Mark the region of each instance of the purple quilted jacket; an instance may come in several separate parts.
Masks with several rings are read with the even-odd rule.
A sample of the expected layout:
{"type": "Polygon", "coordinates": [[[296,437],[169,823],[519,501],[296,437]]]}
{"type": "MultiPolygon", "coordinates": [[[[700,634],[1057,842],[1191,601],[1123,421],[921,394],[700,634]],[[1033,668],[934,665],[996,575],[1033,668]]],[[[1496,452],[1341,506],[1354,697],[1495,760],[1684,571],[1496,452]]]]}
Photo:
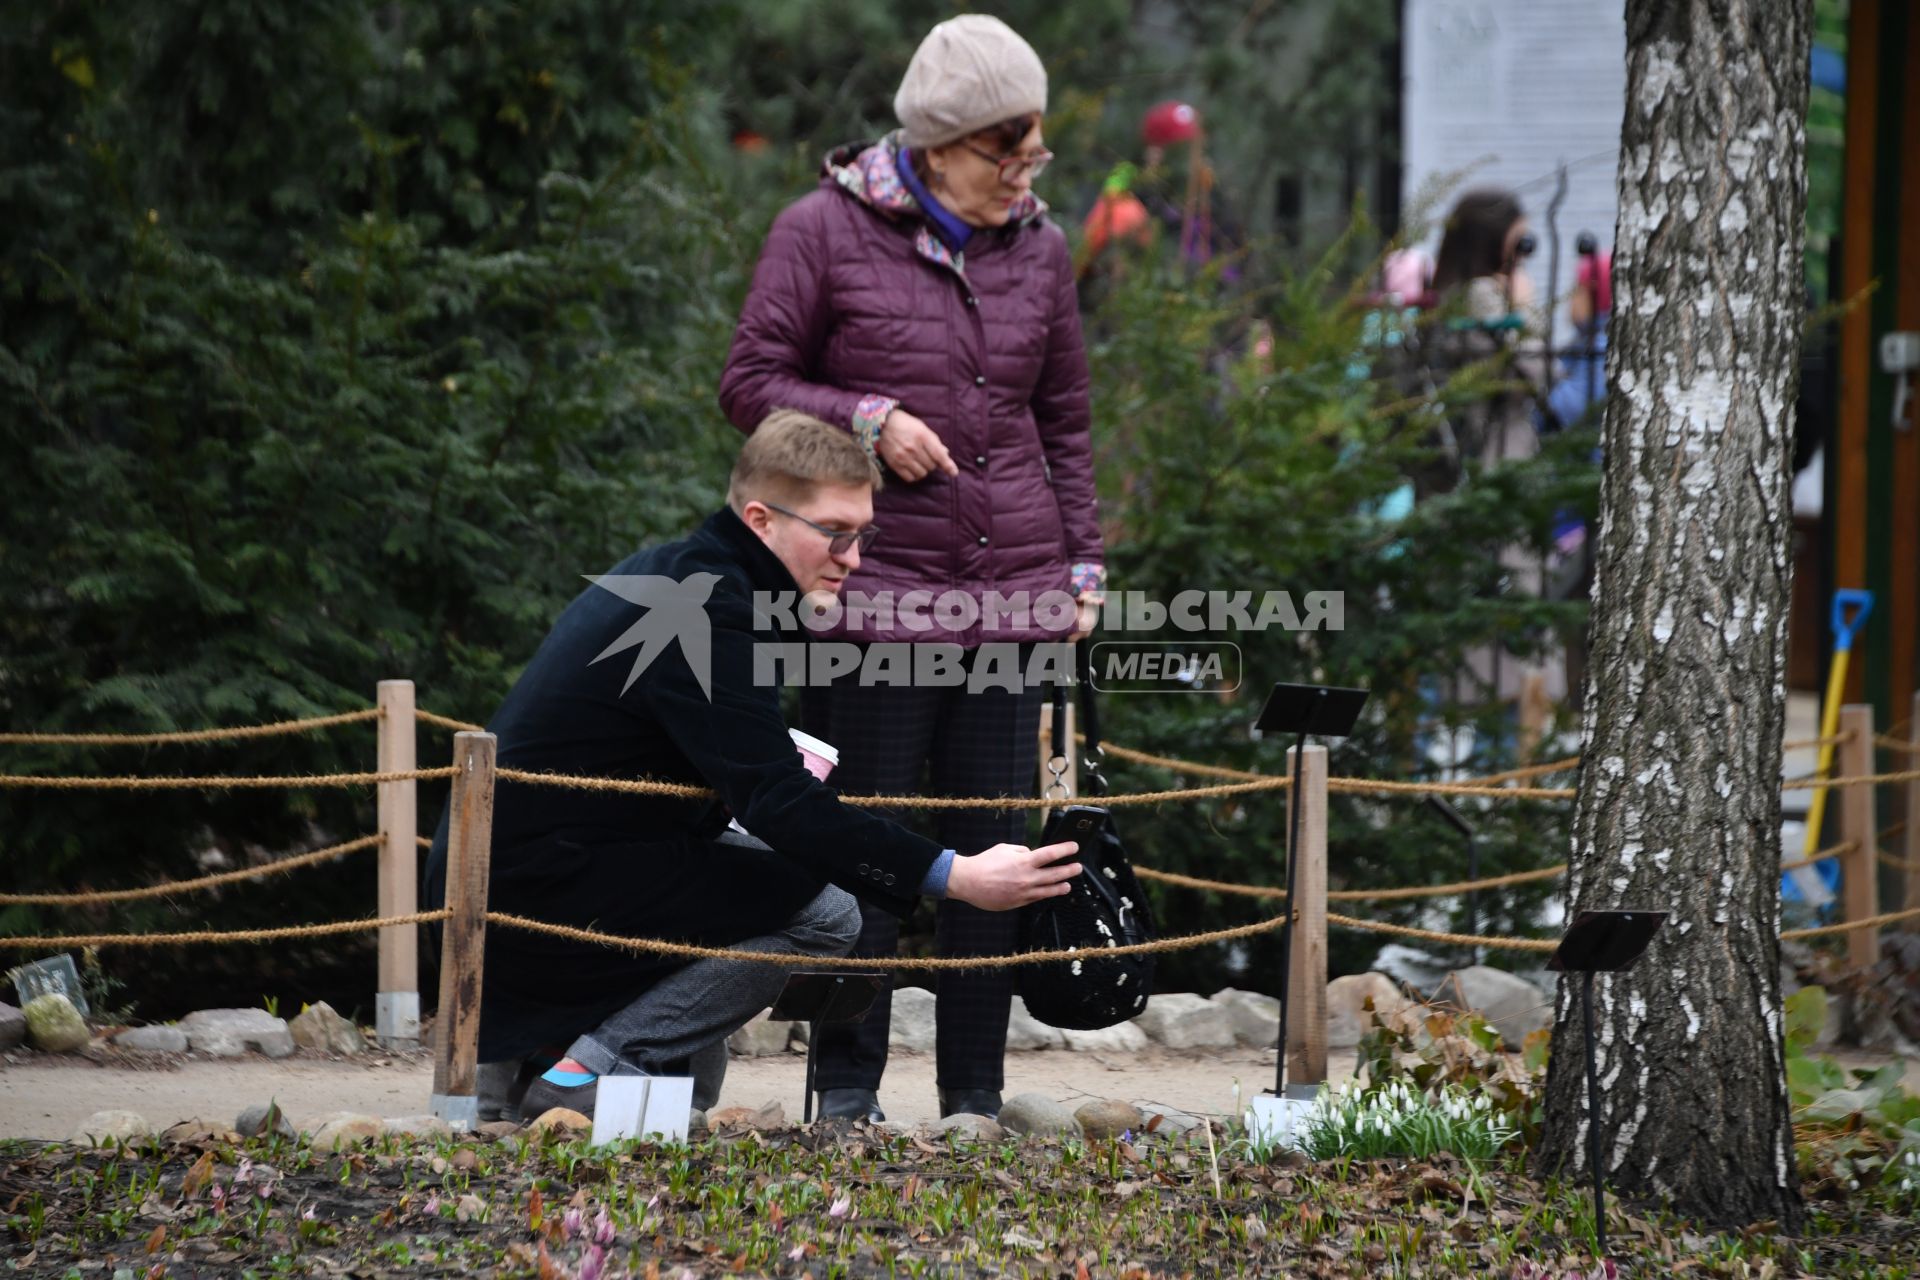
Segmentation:
{"type": "MultiPolygon", "coordinates": [[[[941,594],[957,589],[979,601],[989,592],[1038,604],[1043,593],[1099,590],[1104,564],[1089,444],[1088,376],[1070,254],[1063,234],[1034,200],[1003,229],[977,231],[959,256],[938,239],[899,180],[893,140],[830,155],[821,187],[784,210],[771,226],[734,337],[720,387],[720,404],[735,426],[749,432],[774,408],[793,408],[847,428],[870,447],[895,404],[922,419],[941,437],[960,472],[956,478],[937,471],[915,484],[893,476],[874,500],[880,534],[847,584],[847,593],[941,594]]],[[[853,639],[960,642],[1062,638],[1071,610],[1048,616],[1036,608],[1027,618],[1004,614],[958,629],[913,630],[903,618],[849,617],[833,633],[853,639]]]]}

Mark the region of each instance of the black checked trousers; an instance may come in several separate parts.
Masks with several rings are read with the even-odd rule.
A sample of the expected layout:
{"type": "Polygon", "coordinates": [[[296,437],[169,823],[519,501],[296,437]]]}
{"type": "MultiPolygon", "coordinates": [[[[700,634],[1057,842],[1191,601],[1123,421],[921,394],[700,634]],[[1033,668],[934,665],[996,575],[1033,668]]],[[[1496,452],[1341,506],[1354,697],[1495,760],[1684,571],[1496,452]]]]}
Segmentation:
{"type": "MultiPolygon", "coordinates": [[[[1047,689],[939,688],[859,685],[855,675],[826,688],[803,691],[802,714],[804,729],[836,746],[841,758],[829,781],[841,794],[1035,795],[1038,728],[1047,689]]],[[[1001,1090],[1013,975],[1012,969],[937,974],[937,1086],[944,1090],[1001,1090]]],[[[816,1051],[816,1088],[879,1088],[888,1055],[891,985],[860,1024],[822,1027],[816,1051]]],[[[1017,912],[988,912],[954,900],[942,900],[936,912],[936,950],[940,956],[1003,954],[1015,949],[1017,912]]],[[[1002,842],[1026,842],[1027,811],[948,810],[937,813],[934,834],[945,846],[969,855],[1002,842]]],[[[862,904],[862,926],[851,955],[878,957],[897,953],[900,921],[887,912],[862,904]]],[[[919,828],[926,815],[887,810],[896,821],[919,828]]],[[[1020,645],[1020,667],[1024,671],[1032,646],[1020,645]]]]}

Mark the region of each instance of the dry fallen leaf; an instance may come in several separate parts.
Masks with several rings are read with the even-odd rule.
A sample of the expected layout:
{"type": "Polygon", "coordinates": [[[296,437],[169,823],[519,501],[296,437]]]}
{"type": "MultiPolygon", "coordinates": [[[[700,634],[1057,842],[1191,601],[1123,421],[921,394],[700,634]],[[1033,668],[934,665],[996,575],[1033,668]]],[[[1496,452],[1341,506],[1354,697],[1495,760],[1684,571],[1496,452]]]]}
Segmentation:
{"type": "Polygon", "coordinates": [[[204,1189],[211,1180],[214,1166],[213,1154],[209,1151],[203,1154],[191,1167],[183,1179],[181,1193],[182,1201],[190,1199],[204,1189]]]}
{"type": "Polygon", "coordinates": [[[148,1239],[145,1246],[145,1253],[150,1256],[160,1251],[164,1246],[166,1235],[166,1229],[164,1224],[156,1227],[148,1239]]]}

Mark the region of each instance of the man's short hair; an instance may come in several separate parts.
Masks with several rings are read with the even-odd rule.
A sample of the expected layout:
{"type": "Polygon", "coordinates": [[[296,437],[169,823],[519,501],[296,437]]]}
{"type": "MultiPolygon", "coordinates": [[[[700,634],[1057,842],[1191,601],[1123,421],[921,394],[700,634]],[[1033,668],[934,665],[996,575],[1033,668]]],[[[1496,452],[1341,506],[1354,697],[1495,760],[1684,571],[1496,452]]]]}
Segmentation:
{"type": "Polygon", "coordinates": [[[777,409],[764,418],[744,444],[730,476],[727,502],[738,513],[751,500],[792,505],[809,501],[821,485],[882,487],[881,472],[871,456],[848,432],[797,410],[777,409]]]}

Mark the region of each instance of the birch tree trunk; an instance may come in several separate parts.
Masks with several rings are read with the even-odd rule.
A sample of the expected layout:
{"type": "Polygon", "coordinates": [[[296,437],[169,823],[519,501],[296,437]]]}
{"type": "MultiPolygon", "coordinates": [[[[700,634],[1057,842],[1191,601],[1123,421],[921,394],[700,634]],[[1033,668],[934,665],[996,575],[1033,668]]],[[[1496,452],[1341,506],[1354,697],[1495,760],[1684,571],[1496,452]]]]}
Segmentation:
{"type": "MultiPolygon", "coordinates": [[[[1800,1221],[1784,1063],[1778,943],[1781,755],[1790,563],[1789,455],[1804,299],[1802,265],[1810,4],[1775,0],[1626,0],[1628,83],[1620,160],[1605,455],[1581,776],[1569,892],[1571,909],[1665,909],[1674,913],[1637,966],[1595,984],[1602,1162],[1609,1185],[1627,1195],[1669,1198],[1677,1211],[1711,1222],[1800,1221]]],[[[1586,1173],[1587,1109],[1578,980],[1560,982],[1540,1170],[1586,1173]]]]}

